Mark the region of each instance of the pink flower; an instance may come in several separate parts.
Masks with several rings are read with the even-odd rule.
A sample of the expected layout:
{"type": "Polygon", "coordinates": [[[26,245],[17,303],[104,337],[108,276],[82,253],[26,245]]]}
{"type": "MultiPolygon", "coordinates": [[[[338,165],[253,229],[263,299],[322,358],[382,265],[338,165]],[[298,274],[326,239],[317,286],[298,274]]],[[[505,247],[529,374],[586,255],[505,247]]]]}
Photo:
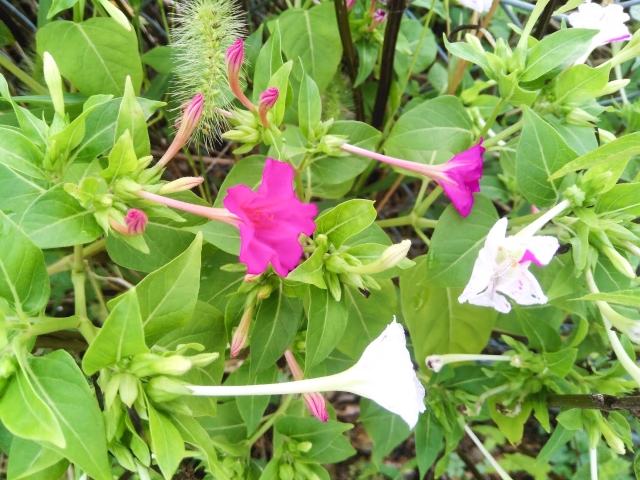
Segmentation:
{"type": "MultiPolygon", "coordinates": [[[[303,398],[311,414],[323,422],[328,422],[328,415],[326,407],[326,402],[321,393],[317,392],[311,393],[302,393],[303,398]]],[[[303,373],[290,349],[285,350],[285,357],[294,379],[298,381],[303,379],[303,373]]]]}
{"type": "Polygon", "coordinates": [[[346,4],[347,10],[348,12],[352,10],[355,5],[356,1],[357,0],[346,0],[346,4]]]}
{"type": "Polygon", "coordinates": [[[343,150],[370,158],[429,177],[440,185],[455,207],[463,217],[468,216],[472,208],[474,200],[473,193],[480,191],[479,180],[482,176],[483,154],[485,150],[481,144],[484,139],[480,138],[479,142],[469,149],[456,155],[447,163],[438,165],[428,165],[395,158],[367,150],[345,143],[340,146],[343,150]]]}
{"type": "Polygon", "coordinates": [[[244,347],[247,340],[251,323],[254,307],[253,302],[244,312],[239,324],[232,338],[230,350],[230,354],[232,358],[236,357],[244,347]]]}
{"type": "Polygon", "coordinates": [[[240,83],[240,74],[244,60],[244,42],[242,38],[238,38],[231,47],[228,48],[226,54],[226,58],[228,78],[230,88],[236,97],[240,100],[243,105],[251,111],[255,111],[255,107],[252,103],[246,96],[242,90],[240,83]]]}
{"type": "Polygon", "coordinates": [[[229,188],[223,204],[228,210],[239,217],[241,221],[239,225],[241,240],[239,260],[247,265],[247,274],[260,274],[267,269],[270,261],[278,275],[285,276],[297,266],[302,255],[302,247],[298,240],[300,233],[311,236],[316,228],[313,218],[317,213],[316,205],[303,203],[296,197],[292,185],[294,174],[293,168],[288,164],[268,158],[265,165],[262,182],[257,192],[244,185],[239,185],[229,188]]]}
{"type": "Polygon", "coordinates": [[[143,233],[145,229],[148,219],[146,214],[142,210],[134,209],[130,209],[127,213],[125,217],[125,223],[131,235],[139,235],[143,233]]]}
{"type": "Polygon", "coordinates": [[[628,40],[631,36],[628,27],[623,23],[630,20],[630,16],[624,12],[623,7],[619,5],[610,4],[605,6],[588,1],[578,6],[578,12],[574,12],[569,15],[569,22],[573,28],[582,28],[598,30],[599,32],[591,39],[591,48],[617,41],[628,40]]]}
{"type": "Polygon", "coordinates": [[[174,139],[169,148],[158,162],[158,166],[164,167],[189,140],[198,123],[202,113],[204,98],[202,93],[196,94],[183,111],[178,130],[174,139]]]}
{"type": "Polygon", "coordinates": [[[271,87],[266,90],[260,94],[259,99],[259,103],[258,110],[261,122],[264,128],[269,128],[269,122],[267,118],[267,113],[275,104],[278,99],[279,95],[279,90],[275,87],[271,87]]]}
{"type": "Polygon", "coordinates": [[[373,20],[379,24],[383,22],[386,19],[387,13],[384,9],[377,9],[374,14],[373,16],[373,20]]]}

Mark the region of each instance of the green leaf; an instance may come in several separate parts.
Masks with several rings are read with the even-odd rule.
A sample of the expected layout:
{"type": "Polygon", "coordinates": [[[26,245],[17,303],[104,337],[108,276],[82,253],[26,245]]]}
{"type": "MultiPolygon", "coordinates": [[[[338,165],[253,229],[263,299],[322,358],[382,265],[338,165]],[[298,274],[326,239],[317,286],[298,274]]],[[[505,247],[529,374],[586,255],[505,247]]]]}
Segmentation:
{"type": "Polygon", "coordinates": [[[640,210],[640,183],[615,184],[611,189],[597,198],[594,209],[597,214],[628,214],[637,215],[640,210]]]}
{"type": "Polygon", "coordinates": [[[357,359],[371,342],[380,335],[398,312],[398,301],[395,287],[390,279],[378,280],[381,290],[372,290],[367,298],[356,288],[343,285],[343,297],[342,301],[346,302],[348,313],[348,323],[337,349],[351,358],[357,359]]]}
{"type": "Polygon", "coordinates": [[[281,284],[278,289],[273,291],[270,296],[259,303],[256,308],[253,331],[251,335],[251,377],[274,364],[282,355],[293,339],[298,329],[302,314],[302,305],[300,301],[285,296],[281,284]]]}
{"type": "Polygon", "coordinates": [[[15,224],[6,216],[0,212],[0,260],[0,297],[6,300],[15,311],[22,311],[28,314],[40,312],[46,305],[49,299],[50,291],[50,285],[43,254],[15,224]]]}
{"type": "Polygon", "coordinates": [[[270,113],[274,118],[276,126],[280,125],[284,117],[287,100],[287,92],[289,89],[289,78],[293,65],[293,61],[289,61],[283,65],[276,71],[269,81],[268,87],[276,87],[280,93],[274,106],[270,111],[270,113]]]}
{"type": "Polygon", "coordinates": [[[322,289],[326,289],[327,287],[324,278],[324,256],[328,249],[328,246],[318,246],[311,256],[306,260],[300,264],[291,272],[287,276],[287,280],[300,282],[310,284],[322,289]]]}
{"type": "Polygon", "coordinates": [[[111,151],[109,155],[109,163],[108,168],[101,173],[101,176],[109,181],[111,181],[136,170],[137,166],[137,161],[136,154],[131,136],[129,130],[125,130],[119,138],[111,151]]]}
{"type": "Polygon", "coordinates": [[[372,459],[376,464],[380,465],[383,458],[402,442],[412,433],[406,422],[399,416],[381,407],[371,400],[364,398],[360,402],[360,409],[361,413],[359,419],[374,444],[372,455],[372,459]]]}
{"type": "Polygon", "coordinates": [[[150,155],[150,144],[145,115],[139,103],[137,102],[133,86],[131,82],[131,78],[127,76],[124,95],[121,102],[116,125],[115,138],[120,138],[127,130],[130,134],[133,142],[136,158],[141,158],[150,155]]]}
{"type": "Polygon", "coordinates": [[[449,205],[440,217],[433,235],[426,263],[427,269],[426,274],[420,283],[431,286],[450,287],[462,287],[466,286],[470,278],[479,251],[483,246],[488,233],[498,219],[495,208],[490,200],[482,194],[476,194],[474,206],[469,216],[462,218],[452,205],[449,205]]]}
{"type": "Polygon", "coordinates": [[[355,88],[362,84],[369,76],[373,71],[378,55],[379,48],[378,45],[362,39],[355,43],[358,54],[358,70],[356,79],[353,86],[355,88]]]}
{"type": "Polygon", "coordinates": [[[533,46],[529,53],[525,69],[520,78],[520,82],[528,82],[539,78],[557,68],[561,68],[574,62],[589,50],[590,46],[590,41],[598,31],[591,29],[569,28],[571,29],[563,29],[549,35],[533,46]]]}
{"type": "Polygon", "coordinates": [[[433,163],[434,156],[440,152],[448,153],[450,157],[440,160],[445,161],[449,159],[453,153],[458,153],[468,148],[475,135],[471,131],[473,125],[463,105],[457,97],[449,96],[442,96],[426,101],[402,114],[394,126],[384,146],[385,154],[395,157],[423,163],[433,163]]]}
{"type": "Polygon", "coordinates": [[[96,337],[87,350],[82,361],[82,367],[87,375],[91,375],[103,368],[115,364],[125,357],[148,352],[149,350],[145,343],[142,321],[136,291],[132,289],[122,296],[120,300],[113,309],[96,337]]]}
{"type": "Polygon", "coordinates": [[[165,479],[170,480],[176,472],[177,469],[185,454],[184,442],[180,434],[176,428],[165,415],[157,411],[148,403],[149,426],[151,445],[152,450],[155,455],[157,463],[165,479]]]}
{"type": "Polygon", "coordinates": [[[462,288],[423,287],[419,282],[425,273],[426,257],[419,257],[414,268],[404,271],[400,276],[400,285],[402,313],[412,338],[416,359],[420,368],[425,369],[424,361],[427,356],[433,354],[464,353],[474,354],[482,351],[489,338],[498,316],[495,310],[458,302],[458,297],[462,292],[462,288]]]}
{"type": "Polygon", "coordinates": [[[302,135],[311,141],[316,140],[316,132],[320,126],[322,110],[322,104],[318,87],[312,78],[308,74],[304,73],[301,83],[298,100],[298,107],[299,125],[302,135]]]}
{"type": "Polygon", "coordinates": [[[64,21],[51,22],[37,32],[37,53],[42,56],[45,51],[52,55],[62,75],[69,80],[85,95],[112,94],[119,97],[124,94],[126,76],[130,76],[135,92],[139,92],[142,82],[142,67],[138,51],[138,44],[134,28],[128,31],[111,18],[99,17],[79,23],[64,21]],[[73,51],[73,56],[67,53],[73,51]]]}
{"type": "Polygon", "coordinates": [[[84,376],[73,359],[66,351],[58,350],[44,357],[33,357],[30,361],[32,372],[32,380],[40,396],[46,400],[58,421],[66,441],[66,447],[62,448],[58,446],[45,443],[45,445],[75,463],[90,476],[98,480],[113,480],[107,454],[106,437],[102,414],[84,376]]]}
{"type": "Polygon", "coordinates": [[[640,308],[640,290],[634,289],[607,293],[590,293],[580,298],[581,300],[596,301],[602,301],[636,308],[640,308]]]}
{"type": "MultiPolygon", "coordinates": [[[[272,397],[268,395],[260,395],[258,396],[240,396],[236,398],[236,403],[240,414],[246,425],[248,435],[253,434],[261,422],[265,411],[272,397]]],[[[225,385],[246,385],[267,384],[276,382],[278,371],[277,367],[273,365],[254,376],[250,376],[250,365],[247,361],[225,381],[225,385]]]]}
{"type": "Polygon", "coordinates": [[[18,131],[5,126],[0,126],[0,163],[13,171],[18,175],[28,180],[33,181],[33,179],[46,180],[46,177],[41,169],[43,158],[43,154],[30,139],[18,131]]]}
{"type": "Polygon", "coordinates": [[[481,67],[487,76],[491,79],[495,79],[495,76],[486,56],[467,43],[462,41],[456,42],[449,42],[445,34],[443,34],[443,40],[447,49],[452,55],[477,65],[481,67]]]}
{"type": "MultiPolygon", "coordinates": [[[[598,168],[603,169],[597,173],[602,173],[613,167],[620,162],[627,163],[631,157],[640,154],[640,132],[636,132],[621,137],[611,142],[607,143],[592,151],[564,165],[549,176],[549,180],[554,180],[562,177],[571,172],[586,169],[598,168]]],[[[606,182],[606,185],[611,187],[619,178],[613,178],[613,184],[606,182]]]]}
{"type": "Polygon", "coordinates": [[[270,80],[275,73],[283,64],[281,49],[281,38],[279,22],[277,21],[271,35],[259,52],[257,60],[255,64],[255,71],[253,81],[254,85],[253,92],[253,101],[256,105],[259,101],[259,97],[260,93],[267,89],[270,80]]]}
{"type": "Polygon", "coordinates": [[[211,438],[215,441],[217,436],[223,438],[226,442],[233,443],[238,443],[248,438],[246,425],[238,410],[237,405],[235,401],[229,401],[218,406],[218,413],[217,417],[202,417],[197,419],[199,423],[203,426],[211,438]]]}
{"type": "Polygon", "coordinates": [[[287,416],[278,420],[275,425],[276,431],[297,442],[310,442],[312,446],[307,455],[319,463],[336,463],[344,460],[357,453],[343,433],[354,426],[329,419],[326,423],[319,422],[316,418],[307,417],[303,418],[287,416]]]}
{"type": "Polygon", "coordinates": [[[88,243],[96,239],[103,233],[96,221],[91,211],[86,210],[70,195],[64,189],[60,184],[41,195],[26,209],[20,220],[19,226],[36,245],[42,249],[62,247],[88,243]]]}
{"type": "MultiPolygon", "coordinates": [[[[423,24],[418,20],[403,16],[400,27],[400,31],[396,48],[396,54],[394,58],[394,70],[400,78],[404,78],[409,70],[413,61],[413,56],[417,49],[421,39],[423,30],[423,24]]],[[[417,74],[421,73],[430,65],[434,62],[437,52],[434,34],[430,28],[425,35],[418,53],[412,73],[417,74]]]]}
{"type": "Polygon", "coordinates": [[[0,210],[8,214],[14,213],[20,216],[35,200],[39,196],[45,192],[49,185],[49,183],[43,180],[37,180],[16,171],[0,163],[0,210]]]}
{"type": "Polygon", "coordinates": [[[558,424],[547,442],[540,451],[537,457],[538,462],[543,463],[547,463],[560,448],[573,438],[575,434],[572,430],[568,430],[560,424],[558,424]]]}
{"type": "Polygon", "coordinates": [[[47,14],[47,19],[50,19],[62,11],[73,7],[79,0],[53,0],[47,14]]]}
{"type": "Polygon", "coordinates": [[[608,83],[611,68],[606,63],[597,68],[592,68],[584,64],[577,64],[564,71],[557,80],[555,86],[555,103],[559,105],[582,102],[592,98],[596,98],[608,83]]]}
{"type": "Polygon", "coordinates": [[[155,336],[179,327],[187,323],[193,313],[196,303],[198,294],[200,273],[200,257],[202,242],[202,237],[198,234],[187,250],[166,265],[145,277],[136,287],[142,321],[146,338],[148,342],[155,336]]]}
{"type": "Polygon", "coordinates": [[[340,247],[347,239],[363,230],[375,220],[377,214],[373,206],[373,202],[368,200],[354,199],[342,203],[335,207],[322,213],[316,220],[316,227],[315,236],[322,234],[326,235],[331,243],[336,247],[340,247]]]}
{"type": "Polygon", "coordinates": [[[176,66],[175,56],[175,49],[171,46],[157,46],[144,53],[141,57],[142,64],[143,63],[150,66],[159,73],[168,74],[172,74],[176,66]]]}
{"type": "Polygon", "coordinates": [[[0,419],[5,427],[16,437],[36,441],[46,441],[63,448],[66,444],[65,436],[57,419],[49,405],[35,389],[30,378],[21,369],[14,375],[0,400],[0,419]]]}
{"type": "Polygon", "coordinates": [[[279,22],[282,33],[282,50],[288,59],[293,60],[300,58],[305,72],[313,78],[317,85],[320,92],[324,91],[336,73],[342,57],[342,48],[333,4],[328,3],[311,7],[307,10],[298,8],[288,9],[280,15],[279,22]]]}
{"type": "Polygon", "coordinates": [[[7,470],[7,480],[36,479],[41,479],[45,480],[49,478],[59,479],[68,467],[69,462],[59,454],[35,442],[18,437],[14,437],[9,454],[9,462],[7,470]]]}
{"type": "Polygon", "coordinates": [[[201,266],[201,278],[198,298],[203,301],[207,302],[218,310],[224,312],[227,302],[227,295],[234,293],[244,283],[244,274],[241,272],[227,272],[220,269],[224,265],[237,263],[237,256],[231,255],[221,250],[216,249],[213,253],[204,259],[201,266]]]}
{"type": "Polygon", "coordinates": [[[552,206],[559,200],[559,194],[560,180],[549,181],[552,172],[556,171],[576,158],[576,154],[552,127],[529,108],[523,106],[524,116],[524,122],[523,131],[517,147],[516,158],[516,179],[517,185],[524,197],[530,202],[540,207],[552,206]]]}
{"type": "MultiPolygon", "coordinates": [[[[181,376],[181,380],[196,385],[220,385],[225,366],[224,357],[227,344],[227,339],[223,315],[219,310],[199,300],[192,315],[187,324],[173,330],[158,340],[155,345],[163,347],[169,350],[176,350],[181,345],[192,343],[202,344],[206,353],[218,352],[219,358],[206,367],[193,367],[185,374],[181,376]]],[[[210,415],[215,417],[216,411],[216,398],[204,396],[189,396],[181,400],[192,410],[194,416],[210,415]]]]}
{"type": "Polygon", "coordinates": [[[517,315],[523,329],[529,341],[528,347],[540,351],[554,352],[559,350],[562,346],[562,340],[558,332],[554,328],[544,321],[538,318],[525,310],[518,307],[516,310],[517,315]]]}
{"type": "Polygon", "coordinates": [[[443,446],[444,431],[440,423],[430,411],[428,411],[419,416],[418,422],[415,428],[415,434],[416,454],[421,478],[424,478],[428,471],[436,460],[440,451],[442,450],[443,446]]]}
{"type": "Polygon", "coordinates": [[[347,304],[343,301],[335,301],[329,291],[310,286],[305,308],[308,320],[306,343],[305,372],[322,362],[335,348],[339,343],[346,328],[348,320],[347,304]]]}
{"type": "MultiPolygon", "coordinates": [[[[17,119],[23,134],[37,146],[40,150],[44,150],[47,142],[46,135],[47,126],[45,122],[37,117],[29,110],[18,105],[13,99],[10,92],[5,78],[0,73],[0,94],[7,102],[11,103],[17,119]]],[[[0,40],[2,36],[2,25],[0,22],[0,40]]]]}

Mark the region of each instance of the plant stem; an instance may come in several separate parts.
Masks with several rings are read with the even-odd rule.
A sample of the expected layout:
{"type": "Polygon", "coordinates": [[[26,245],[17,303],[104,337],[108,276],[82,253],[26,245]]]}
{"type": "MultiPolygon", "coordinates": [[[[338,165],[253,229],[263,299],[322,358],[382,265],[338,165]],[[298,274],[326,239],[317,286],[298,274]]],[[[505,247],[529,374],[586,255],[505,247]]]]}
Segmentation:
{"type": "Polygon", "coordinates": [[[396,45],[403,13],[407,5],[407,0],[390,0],[388,3],[388,15],[382,51],[382,58],[380,66],[381,72],[372,117],[372,127],[379,129],[382,127],[392,81],[394,71],[393,67],[395,55],[396,45]]]}
{"type": "MultiPolygon", "coordinates": [[[[478,137],[484,137],[493,125],[496,119],[504,107],[509,103],[510,97],[505,98],[501,99],[492,112],[490,116],[483,127],[478,137]]],[[[491,138],[495,138],[497,136],[491,138]]]]}
{"type": "Polygon", "coordinates": [[[590,464],[591,480],[598,480],[598,476],[597,455],[597,449],[595,448],[590,448],[589,453],[590,460],[590,464]]]}
{"type": "MultiPolygon", "coordinates": [[[[51,276],[71,269],[74,256],[73,254],[64,257],[58,260],[47,267],[47,272],[49,276],[51,276]]],[[[104,237],[83,248],[82,256],[86,259],[104,250],[106,243],[104,237]]]]}
{"type": "Polygon", "coordinates": [[[498,463],[474,433],[469,426],[465,424],[464,429],[467,434],[492,466],[496,471],[502,480],[513,480],[508,474],[498,463]]]}
{"type": "Polygon", "coordinates": [[[80,244],[74,246],[72,270],[71,278],[74,290],[75,306],[75,314],[79,319],[78,330],[90,345],[96,336],[96,329],[87,316],[85,282],[86,279],[83,253],[83,248],[80,244]]]}
{"type": "Polygon", "coordinates": [[[417,217],[422,218],[428,209],[443,192],[443,189],[439,184],[421,203],[414,208],[414,212],[417,217]]]}
{"type": "MultiPolygon", "coordinates": [[[[356,80],[358,71],[358,61],[355,48],[352,40],[349,22],[349,14],[345,0],[335,0],[334,3],[339,32],[344,54],[346,58],[350,80],[354,85],[356,80]]],[[[363,122],[365,118],[361,87],[359,86],[353,89],[353,96],[356,119],[363,122]]]]}
{"type": "Polygon", "coordinates": [[[45,95],[49,94],[47,88],[42,85],[35,80],[11,61],[8,57],[5,56],[4,53],[0,53],[0,66],[4,68],[14,75],[27,86],[35,93],[45,95]]]}
{"type": "Polygon", "coordinates": [[[496,135],[487,139],[483,143],[483,147],[488,149],[500,141],[505,139],[509,137],[515,133],[521,130],[523,126],[523,120],[521,120],[497,133],[496,135]]]}
{"type": "Polygon", "coordinates": [[[245,442],[247,446],[251,446],[268,431],[279,418],[285,415],[287,410],[291,403],[293,399],[293,395],[287,395],[282,402],[274,414],[270,415],[261,427],[245,442]]]}
{"type": "Polygon", "coordinates": [[[56,318],[48,319],[42,322],[36,323],[29,328],[28,333],[32,336],[36,336],[56,332],[61,330],[76,329],[82,320],[76,315],[64,318],[56,318]]]}

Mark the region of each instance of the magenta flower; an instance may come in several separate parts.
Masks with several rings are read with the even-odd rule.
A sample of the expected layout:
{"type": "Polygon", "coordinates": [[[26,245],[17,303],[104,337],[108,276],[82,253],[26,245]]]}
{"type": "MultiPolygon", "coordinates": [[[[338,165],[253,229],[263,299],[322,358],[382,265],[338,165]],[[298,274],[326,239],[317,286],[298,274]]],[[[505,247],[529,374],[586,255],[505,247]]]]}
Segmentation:
{"type": "Polygon", "coordinates": [[[125,217],[125,223],[131,235],[139,235],[143,233],[146,227],[148,219],[146,214],[142,210],[134,209],[130,209],[127,213],[125,217]]]}
{"type": "Polygon", "coordinates": [[[242,104],[251,111],[255,111],[255,107],[252,103],[246,96],[242,90],[240,83],[240,74],[244,60],[244,42],[242,38],[238,38],[231,47],[227,48],[226,57],[227,68],[229,87],[242,104]]]}
{"type": "Polygon", "coordinates": [[[298,240],[301,233],[311,236],[316,228],[313,218],[317,213],[316,205],[301,202],[295,195],[292,184],[294,175],[293,168],[288,164],[268,158],[265,165],[262,182],[256,193],[243,184],[229,188],[222,204],[231,212],[241,219],[239,226],[241,239],[240,261],[247,264],[247,274],[259,274],[265,271],[270,263],[279,275],[285,276],[297,266],[302,255],[302,247],[298,240]]]}
{"type": "Polygon", "coordinates": [[[279,95],[279,90],[275,87],[271,87],[266,90],[260,94],[259,99],[259,103],[258,110],[261,122],[264,128],[269,128],[269,122],[267,118],[267,113],[275,104],[278,99],[279,95]]]}
{"type": "MultiPolygon", "coordinates": [[[[326,407],[326,401],[320,392],[313,392],[311,393],[302,393],[303,398],[311,414],[323,422],[328,422],[328,415],[326,407]]],[[[290,349],[287,349],[284,355],[290,370],[295,380],[298,381],[303,379],[303,373],[290,349]]]]}
{"type": "Polygon", "coordinates": [[[189,140],[198,123],[202,113],[204,98],[202,94],[198,92],[188,104],[184,110],[181,117],[177,133],[173,141],[166,152],[158,162],[158,167],[164,167],[189,140]]]}
{"type": "Polygon", "coordinates": [[[483,155],[485,148],[481,145],[484,139],[480,138],[479,142],[471,148],[456,155],[446,163],[438,165],[427,165],[400,159],[373,152],[348,144],[344,144],[340,146],[343,150],[367,157],[429,177],[440,185],[455,207],[463,217],[468,216],[473,206],[474,198],[473,193],[480,191],[479,180],[482,175],[483,155]]]}
{"type": "Polygon", "coordinates": [[[374,22],[377,22],[377,25],[381,23],[386,19],[387,13],[384,9],[377,9],[374,14],[373,17],[374,22]]]}

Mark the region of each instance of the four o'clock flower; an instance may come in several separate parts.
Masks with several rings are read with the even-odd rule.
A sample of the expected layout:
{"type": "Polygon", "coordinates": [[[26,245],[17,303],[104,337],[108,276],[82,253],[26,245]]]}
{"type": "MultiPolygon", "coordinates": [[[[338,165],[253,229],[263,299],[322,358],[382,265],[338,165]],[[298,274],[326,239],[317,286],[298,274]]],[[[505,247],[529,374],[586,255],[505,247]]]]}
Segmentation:
{"type": "Polygon", "coordinates": [[[261,93],[259,97],[259,103],[258,110],[261,123],[264,128],[269,128],[269,122],[267,118],[267,113],[275,104],[278,99],[279,95],[279,90],[275,87],[271,87],[261,93]]]}
{"type": "Polygon", "coordinates": [[[482,144],[482,137],[477,144],[469,149],[456,155],[446,163],[438,165],[427,165],[400,159],[373,152],[346,143],[339,146],[343,150],[370,158],[426,176],[434,180],[443,188],[445,193],[451,200],[454,206],[463,217],[468,216],[472,208],[474,200],[473,193],[480,191],[479,180],[482,176],[483,154],[485,150],[482,144]]]}
{"type": "Polygon", "coordinates": [[[467,286],[458,299],[460,303],[468,302],[475,305],[492,307],[502,313],[508,313],[512,308],[507,299],[501,294],[505,294],[522,305],[544,304],[547,300],[537,280],[528,269],[531,263],[541,266],[548,265],[559,246],[558,240],[551,236],[533,236],[535,232],[541,228],[552,218],[567,208],[570,204],[569,200],[564,200],[515,235],[507,237],[506,232],[508,222],[506,218],[500,219],[492,228],[488,234],[484,246],[480,251],[467,286]]]}
{"type": "Polygon", "coordinates": [[[317,205],[302,202],[296,197],[293,187],[294,172],[291,165],[269,158],[266,161],[261,185],[256,192],[244,185],[238,185],[228,189],[223,205],[240,219],[239,225],[241,240],[239,260],[247,265],[247,274],[259,274],[265,272],[270,262],[279,276],[285,276],[298,265],[303,252],[299,239],[300,234],[312,235],[316,228],[313,218],[317,213],[317,205]]]}
{"type": "Polygon", "coordinates": [[[134,236],[141,235],[145,230],[147,222],[147,215],[142,210],[136,209],[130,209],[123,220],[121,213],[112,211],[112,215],[118,216],[118,218],[114,218],[113,216],[109,216],[109,224],[114,230],[123,235],[128,236],[134,236]],[[124,225],[120,222],[124,220],[124,225]]]}
{"type": "Polygon", "coordinates": [[[243,105],[251,111],[255,111],[255,107],[253,104],[246,96],[242,90],[240,83],[240,74],[244,60],[244,42],[242,38],[238,38],[231,47],[228,48],[226,54],[227,72],[230,89],[243,105]]]}
{"type": "MultiPolygon", "coordinates": [[[[317,392],[311,393],[302,393],[303,398],[310,412],[322,422],[327,422],[328,418],[328,415],[326,407],[326,402],[321,393],[317,392]]],[[[303,380],[303,373],[294,356],[290,349],[285,350],[285,358],[295,380],[303,380]]]]}
{"type": "Polygon", "coordinates": [[[250,327],[255,304],[255,299],[251,298],[248,305],[245,305],[245,309],[238,326],[232,338],[230,349],[230,357],[235,358],[243,348],[248,338],[249,331],[250,327]]]}
{"type": "Polygon", "coordinates": [[[158,162],[158,167],[164,167],[189,140],[198,123],[202,113],[204,98],[201,93],[196,94],[183,111],[178,130],[173,141],[165,153],[158,162]]]}
{"type": "Polygon", "coordinates": [[[488,12],[491,8],[493,1],[491,0],[458,0],[460,4],[461,4],[465,7],[469,8],[480,13],[488,12]]]}
{"type": "Polygon", "coordinates": [[[611,4],[604,6],[588,1],[578,6],[578,12],[574,12],[569,15],[569,22],[572,27],[598,30],[599,31],[591,40],[591,50],[602,45],[617,41],[628,40],[631,36],[628,27],[623,23],[630,20],[630,16],[624,12],[622,6],[615,4],[611,4]]]}
{"type": "Polygon", "coordinates": [[[417,377],[408,351],[403,328],[395,320],[366,348],[357,364],[345,371],[334,375],[285,383],[239,386],[188,386],[194,395],[213,396],[240,396],[289,394],[334,391],[347,391],[371,399],[384,408],[402,417],[411,429],[417,424],[419,413],[425,411],[424,400],[425,390],[417,377]]]}
{"type": "Polygon", "coordinates": [[[267,158],[263,174],[262,182],[257,192],[244,185],[239,185],[229,188],[222,204],[227,208],[214,208],[188,203],[143,190],[137,190],[134,194],[140,198],[238,227],[240,231],[241,243],[239,260],[247,265],[247,274],[256,275],[263,273],[271,263],[275,271],[281,276],[285,276],[296,267],[300,260],[303,251],[298,238],[302,234],[310,236],[316,230],[313,218],[317,213],[316,205],[301,202],[296,196],[292,185],[294,174],[293,168],[288,164],[267,158]]]}

